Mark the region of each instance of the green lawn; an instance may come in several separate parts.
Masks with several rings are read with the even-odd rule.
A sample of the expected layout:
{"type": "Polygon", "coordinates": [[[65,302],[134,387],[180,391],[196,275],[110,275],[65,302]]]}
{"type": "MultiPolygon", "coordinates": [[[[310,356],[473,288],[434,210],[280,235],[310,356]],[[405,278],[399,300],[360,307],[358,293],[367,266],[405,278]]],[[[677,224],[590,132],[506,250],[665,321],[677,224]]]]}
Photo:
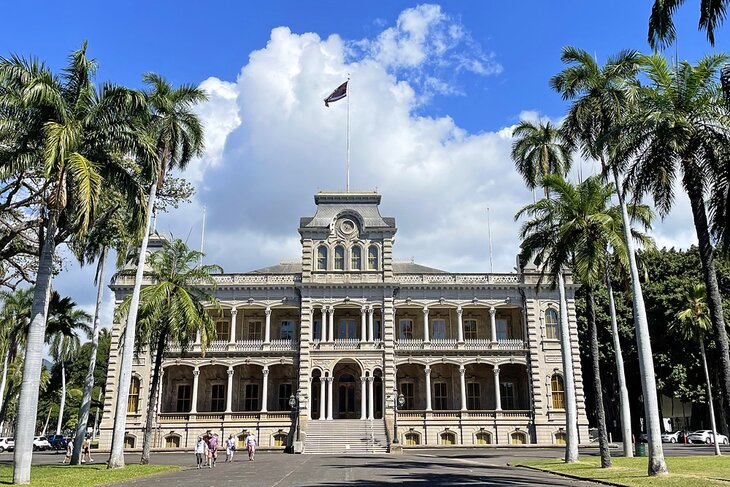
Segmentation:
{"type": "MultiPolygon", "coordinates": [[[[128,465],[122,469],[107,470],[106,465],[102,464],[75,466],[56,464],[58,465],[33,465],[31,473],[31,486],[46,487],[70,486],[77,487],[87,487],[107,485],[117,482],[146,476],[167,471],[177,470],[181,467],[162,465],[128,465]]],[[[0,485],[12,484],[12,466],[0,466],[0,485]]]]}
{"type": "Polygon", "coordinates": [[[579,463],[567,464],[560,460],[535,460],[512,462],[513,465],[534,467],[549,471],[568,474],[588,479],[601,480],[628,486],[679,486],[683,487],[708,486],[730,486],[730,459],[726,456],[696,456],[692,457],[666,457],[670,475],[661,477],[647,477],[647,458],[612,458],[614,467],[607,469],[600,469],[600,459],[596,457],[584,457],[579,463]]]}

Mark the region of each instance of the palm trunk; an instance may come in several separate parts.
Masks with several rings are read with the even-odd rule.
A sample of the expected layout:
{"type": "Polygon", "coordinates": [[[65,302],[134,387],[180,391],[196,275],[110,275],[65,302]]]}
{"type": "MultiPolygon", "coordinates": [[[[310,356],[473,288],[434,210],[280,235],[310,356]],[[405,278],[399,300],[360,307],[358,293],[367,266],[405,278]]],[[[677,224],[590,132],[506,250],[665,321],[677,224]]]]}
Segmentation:
{"type": "MultiPolygon", "coordinates": [[[[94,424],[92,434],[92,440],[96,438],[96,435],[98,430],[99,410],[100,408],[97,406],[95,414],[94,424]]],[[[100,388],[97,400],[100,403],[102,399],[102,389],[100,388]]]]}
{"type": "Polygon", "coordinates": [[[637,350],[643,395],[644,412],[647,426],[648,448],[648,475],[663,475],[669,472],[665,462],[661,440],[661,426],[659,418],[656,384],[652,352],[645,305],[641,286],[631,230],[631,221],[629,217],[623,191],[622,179],[617,169],[613,167],[613,174],[622,215],[624,238],[628,254],[632,291],[632,301],[637,344],[637,350]]]}
{"type": "MultiPolygon", "coordinates": [[[[0,380],[0,411],[3,407],[3,400],[5,392],[7,381],[7,374],[9,362],[10,352],[10,345],[9,343],[5,354],[3,362],[2,377],[0,380]]],[[[2,424],[0,421],[0,430],[2,430],[2,424]]]]}
{"type": "Polygon", "coordinates": [[[627,457],[633,457],[632,432],[630,407],[620,340],[618,331],[614,296],[611,281],[610,271],[607,264],[606,273],[606,284],[608,292],[609,307],[615,358],[619,385],[620,407],[624,456],[627,457]]]}
{"type": "Polygon", "coordinates": [[[51,412],[51,408],[49,405],[49,407],[46,419],[44,423],[43,430],[42,428],[41,436],[46,436],[46,434],[48,426],[50,419],[51,412]]]}
{"type": "Polygon", "coordinates": [[[730,350],[728,342],[728,337],[724,321],[722,299],[718,284],[714,259],[714,252],[710,237],[702,190],[701,185],[686,172],[684,181],[690,200],[699,247],[699,251],[702,267],[704,281],[707,291],[707,301],[711,319],[717,336],[717,343],[719,347],[721,377],[723,385],[724,401],[724,413],[726,418],[730,418],[730,350]]]}
{"type": "Polygon", "coordinates": [[[712,431],[715,451],[715,455],[719,456],[721,453],[719,445],[714,408],[710,379],[707,364],[703,337],[700,337],[700,347],[703,365],[707,388],[708,402],[711,426],[712,431]]]}
{"type": "Polygon", "coordinates": [[[107,248],[103,247],[101,250],[97,267],[96,279],[98,288],[93,326],[89,364],[85,380],[83,394],[79,412],[79,418],[74,441],[74,447],[71,462],[69,463],[76,465],[80,464],[83,443],[86,433],[94,383],[94,374],[98,347],[100,323],[100,315],[103,298],[105,261],[107,256],[107,248]]]}
{"type": "Polygon", "coordinates": [[[145,228],[140,250],[133,291],[128,314],[121,354],[119,380],[117,387],[117,397],[111,451],[108,463],[108,468],[121,468],[125,466],[124,459],[124,440],[126,425],[126,419],[128,407],[128,394],[131,382],[132,364],[134,351],[137,317],[141,288],[144,272],[151,221],[156,196],[157,184],[153,182],[149,193],[145,228]]]}
{"type": "Polygon", "coordinates": [[[157,408],[157,400],[161,367],[167,337],[165,333],[161,333],[157,344],[154,368],[151,383],[149,398],[147,406],[146,423],[143,440],[143,449],[140,464],[144,465],[149,464],[151,444],[153,426],[157,408]]]}
{"type": "Polygon", "coordinates": [[[62,382],[61,397],[58,418],[57,422],[56,435],[60,435],[63,421],[64,410],[65,406],[66,392],[66,381],[65,366],[65,362],[61,361],[61,376],[62,382]]]}
{"type": "Polygon", "coordinates": [[[36,424],[40,381],[48,306],[50,298],[53,269],[53,260],[55,253],[55,239],[60,211],[52,208],[49,212],[36,280],[31,314],[32,318],[27,335],[22,378],[18,404],[15,437],[15,446],[13,458],[13,484],[28,484],[30,480],[33,442],[36,424]]]}
{"type": "Polygon", "coordinates": [[[590,340],[590,349],[591,353],[592,369],[594,377],[593,383],[595,400],[595,414],[597,423],[599,443],[599,448],[601,459],[601,468],[607,468],[612,466],[606,427],[605,410],[604,408],[599,360],[599,348],[596,323],[594,294],[593,287],[589,285],[585,285],[586,293],[586,308],[587,318],[590,340]]]}
{"type": "Polygon", "coordinates": [[[577,411],[575,384],[573,368],[573,356],[569,329],[567,303],[564,280],[561,270],[557,276],[559,294],[560,300],[559,304],[560,308],[560,332],[561,352],[563,368],[565,396],[566,440],[565,463],[572,463],[577,462],[579,457],[578,448],[577,411]]]}

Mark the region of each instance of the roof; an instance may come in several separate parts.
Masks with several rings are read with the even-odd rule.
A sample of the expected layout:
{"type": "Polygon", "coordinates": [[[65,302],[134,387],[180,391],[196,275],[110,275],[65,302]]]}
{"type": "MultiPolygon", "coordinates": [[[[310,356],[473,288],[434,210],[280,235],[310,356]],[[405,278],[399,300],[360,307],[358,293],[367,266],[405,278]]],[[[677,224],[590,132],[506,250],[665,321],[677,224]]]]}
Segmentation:
{"type": "Polygon", "coordinates": [[[262,268],[258,269],[248,272],[248,274],[302,274],[302,266],[301,262],[282,262],[275,265],[262,268]]]}
{"type": "Polygon", "coordinates": [[[393,270],[394,274],[432,274],[437,273],[442,274],[446,274],[449,272],[438,269],[418,264],[414,262],[393,262],[393,270]]]}
{"type": "Polygon", "coordinates": [[[346,193],[336,192],[320,192],[314,196],[317,207],[316,214],[311,218],[304,218],[300,219],[301,228],[317,228],[328,227],[340,214],[353,213],[359,216],[365,228],[395,228],[395,218],[382,218],[378,206],[382,196],[373,192],[350,192],[346,193]]]}

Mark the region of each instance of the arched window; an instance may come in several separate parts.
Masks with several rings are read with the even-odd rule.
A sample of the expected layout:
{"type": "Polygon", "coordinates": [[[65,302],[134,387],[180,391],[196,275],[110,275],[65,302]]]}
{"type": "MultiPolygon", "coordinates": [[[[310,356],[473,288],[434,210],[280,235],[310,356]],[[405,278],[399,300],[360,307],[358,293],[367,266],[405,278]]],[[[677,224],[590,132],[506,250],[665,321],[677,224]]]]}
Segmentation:
{"type": "Polygon", "coordinates": [[[551,380],[552,402],[552,409],[565,409],[564,383],[563,378],[557,373],[552,376],[551,380]]]}
{"type": "Polygon", "coordinates": [[[510,444],[515,445],[519,445],[526,444],[527,442],[527,438],[525,434],[526,433],[518,432],[514,432],[510,434],[510,444]]]}
{"type": "Polygon", "coordinates": [[[131,435],[125,435],[124,440],[124,446],[123,444],[124,449],[131,449],[135,448],[136,440],[135,436],[131,435]]]}
{"type": "Polygon", "coordinates": [[[244,432],[240,434],[239,434],[236,439],[236,448],[239,449],[244,449],[245,447],[245,437],[246,439],[248,433],[244,432]]]}
{"type": "Polygon", "coordinates": [[[548,308],[545,312],[544,319],[545,319],[545,323],[546,339],[558,339],[559,337],[558,318],[558,314],[556,310],[552,308],[548,308]]]}
{"type": "Polygon", "coordinates": [[[165,444],[166,448],[179,448],[180,446],[180,436],[176,435],[168,435],[165,439],[165,444]]]}
{"type": "Polygon", "coordinates": [[[566,443],[566,433],[564,432],[556,432],[554,436],[555,441],[553,442],[557,445],[565,445],[566,443]]]}
{"type": "Polygon", "coordinates": [[[368,249],[368,270],[378,270],[378,247],[375,245],[371,245],[368,249]]]}
{"type": "Polygon", "coordinates": [[[128,398],[128,413],[137,413],[139,405],[140,381],[138,377],[132,377],[130,385],[129,393],[128,398]]]}
{"type": "Polygon", "coordinates": [[[335,270],[344,270],[345,250],[343,246],[339,245],[335,249],[334,262],[334,266],[335,270]]]}
{"type": "Polygon", "coordinates": [[[273,446],[276,447],[282,447],[286,446],[287,435],[281,431],[273,435],[273,446]]]}
{"type": "Polygon", "coordinates": [[[444,431],[446,432],[442,432],[439,436],[439,444],[444,445],[452,445],[456,444],[456,437],[455,433],[448,431],[444,431]]]}
{"type": "Polygon", "coordinates": [[[317,250],[317,270],[327,270],[327,247],[323,245],[320,245],[317,250]]]}
{"type": "Polygon", "coordinates": [[[420,436],[418,433],[414,432],[409,432],[404,435],[405,443],[406,446],[411,446],[420,445],[420,436]]]}
{"type": "Polygon", "coordinates": [[[361,270],[362,261],[361,250],[360,246],[353,246],[351,250],[351,270],[361,270]]]}
{"type": "Polygon", "coordinates": [[[475,443],[478,445],[487,445],[492,443],[491,440],[491,434],[487,432],[478,432],[475,436],[475,443]]]}

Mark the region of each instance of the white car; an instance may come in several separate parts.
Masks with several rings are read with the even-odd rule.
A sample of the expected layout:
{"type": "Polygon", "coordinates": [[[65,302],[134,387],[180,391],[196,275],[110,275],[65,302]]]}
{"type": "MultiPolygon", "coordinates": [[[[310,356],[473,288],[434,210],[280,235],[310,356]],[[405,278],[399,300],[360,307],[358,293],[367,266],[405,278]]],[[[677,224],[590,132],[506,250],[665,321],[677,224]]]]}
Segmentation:
{"type": "Polygon", "coordinates": [[[38,437],[35,437],[33,443],[33,450],[40,451],[50,450],[51,446],[49,442],[46,437],[42,436],[38,437]]]}
{"type": "Polygon", "coordinates": [[[14,449],[14,438],[10,437],[3,437],[1,438],[0,439],[0,453],[4,452],[5,451],[13,451],[14,449]]]}
{"type": "Polygon", "coordinates": [[[679,431],[676,431],[672,433],[665,433],[661,435],[662,442],[669,443],[676,443],[679,439],[679,431]]]}
{"type": "MultiPolygon", "coordinates": [[[[711,430],[699,430],[693,432],[688,436],[688,440],[692,443],[702,443],[711,444],[714,442],[713,433],[711,430]]],[[[728,437],[719,433],[717,436],[719,444],[728,444],[728,437]]]]}

